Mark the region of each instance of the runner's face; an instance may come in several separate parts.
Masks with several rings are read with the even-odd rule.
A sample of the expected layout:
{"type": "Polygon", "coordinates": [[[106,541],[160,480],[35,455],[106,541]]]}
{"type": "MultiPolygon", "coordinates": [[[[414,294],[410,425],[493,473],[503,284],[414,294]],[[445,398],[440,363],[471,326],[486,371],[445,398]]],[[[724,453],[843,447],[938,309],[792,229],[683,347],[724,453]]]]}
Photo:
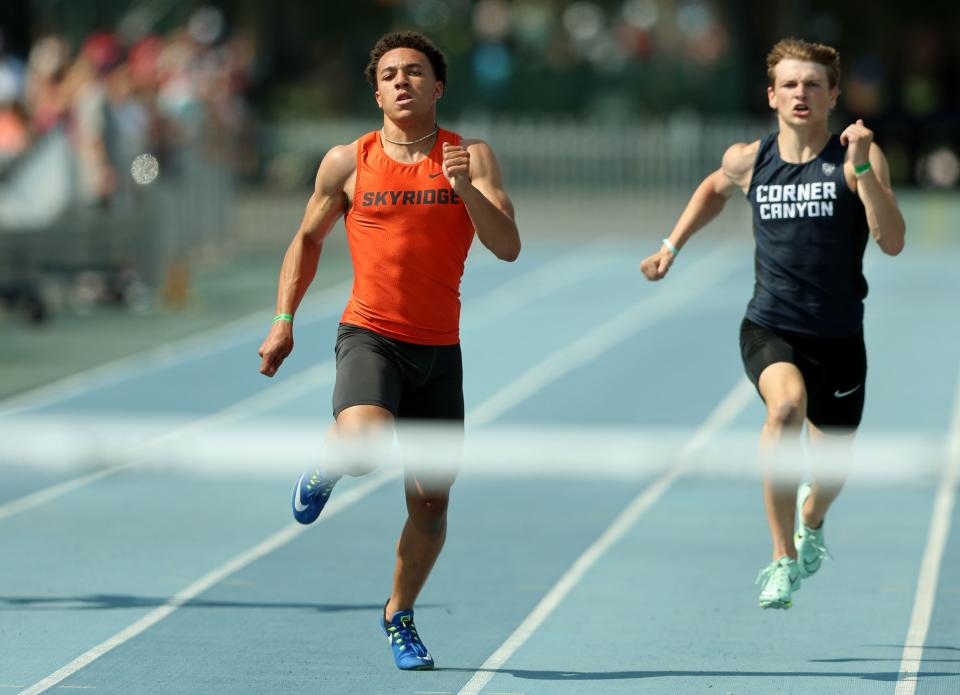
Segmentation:
{"type": "Polygon", "coordinates": [[[397,48],[387,52],[379,59],[377,67],[377,89],[375,94],[378,104],[387,116],[395,120],[406,120],[410,118],[431,114],[443,90],[443,84],[436,81],[432,66],[424,54],[412,48],[397,48]]]}
{"type": "Polygon", "coordinates": [[[830,111],[835,105],[839,91],[836,87],[830,88],[826,67],[818,63],[793,59],[783,59],[774,67],[775,81],[773,87],[768,87],[769,106],[777,111],[779,118],[787,124],[799,126],[826,122],[830,111]]]}

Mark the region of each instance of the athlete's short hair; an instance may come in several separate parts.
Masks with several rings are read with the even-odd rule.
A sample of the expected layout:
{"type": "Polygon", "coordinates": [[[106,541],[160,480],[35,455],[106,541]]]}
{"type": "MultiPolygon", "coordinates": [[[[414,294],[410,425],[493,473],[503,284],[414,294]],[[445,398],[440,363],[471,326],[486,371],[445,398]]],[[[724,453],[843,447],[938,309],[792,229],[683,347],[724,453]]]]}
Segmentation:
{"type": "Polygon", "coordinates": [[[408,48],[416,50],[424,54],[430,63],[437,81],[445,84],[447,79],[447,61],[445,56],[428,37],[418,32],[412,31],[386,33],[380,38],[370,52],[370,60],[365,70],[365,76],[370,85],[376,88],[378,78],[376,73],[378,62],[385,53],[396,48],[408,48]]]}
{"type": "Polygon", "coordinates": [[[840,61],[839,52],[834,48],[825,44],[808,42],[800,39],[792,38],[786,38],[776,43],[768,54],[766,60],[769,83],[771,87],[775,86],[775,67],[781,60],[792,59],[814,62],[822,65],[826,68],[829,87],[832,89],[838,85],[840,77],[840,61]]]}

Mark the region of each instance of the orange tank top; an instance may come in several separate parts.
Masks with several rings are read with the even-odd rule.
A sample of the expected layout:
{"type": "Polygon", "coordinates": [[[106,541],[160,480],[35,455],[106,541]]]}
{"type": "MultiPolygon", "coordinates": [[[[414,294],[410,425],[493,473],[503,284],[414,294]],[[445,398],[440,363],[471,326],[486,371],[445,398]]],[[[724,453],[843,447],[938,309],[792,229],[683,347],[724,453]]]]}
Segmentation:
{"type": "Polygon", "coordinates": [[[356,180],[352,204],[344,219],[354,268],[353,289],[341,322],[366,328],[393,339],[424,345],[451,345],[459,342],[460,288],[466,257],[474,235],[474,229],[463,202],[453,191],[441,168],[443,142],[458,144],[461,139],[458,134],[441,129],[434,146],[427,157],[414,164],[401,163],[389,157],[383,149],[378,130],[368,133],[358,140],[356,180]]]}

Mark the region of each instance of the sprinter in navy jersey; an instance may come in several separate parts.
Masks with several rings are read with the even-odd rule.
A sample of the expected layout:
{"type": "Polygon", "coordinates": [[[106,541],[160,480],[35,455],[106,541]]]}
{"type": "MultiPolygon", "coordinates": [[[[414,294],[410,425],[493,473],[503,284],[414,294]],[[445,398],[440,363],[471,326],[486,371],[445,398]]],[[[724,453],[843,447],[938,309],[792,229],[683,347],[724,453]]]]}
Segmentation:
{"type": "Polygon", "coordinates": [[[839,55],[833,47],[788,38],[776,44],[767,57],[769,106],[777,113],[779,130],[750,144],[733,144],[724,154],[721,167],[699,185],[675,227],[657,252],[642,261],[641,270],[650,281],[662,280],[687,240],[716,216],[737,188],[745,193],[753,209],[755,252],[755,289],[741,326],[740,343],[745,370],[765,403],[767,414],[761,436],[761,449],[765,453],[764,496],[773,545],[773,560],[759,575],[761,608],[789,608],[802,579],[816,573],[827,554],[823,537],[823,518],[842,486],[842,477],[820,478],[798,490],[799,474],[791,483],[784,471],[787,457],[773,455],[781,443],[797,442],[805,423],[812,452],[848,449],[860,420],[864,402],[866,362],[862,323],[867,284],[862,272],[862,257],[870,235],[887,255],[897,255],[904,247],[905,225],[890,185],[886,159],[861,119],[835,135],[828,130],[828,117],[838,98],[839,55]],[[795,508],[800,516],[795,528],[795,508]]]}

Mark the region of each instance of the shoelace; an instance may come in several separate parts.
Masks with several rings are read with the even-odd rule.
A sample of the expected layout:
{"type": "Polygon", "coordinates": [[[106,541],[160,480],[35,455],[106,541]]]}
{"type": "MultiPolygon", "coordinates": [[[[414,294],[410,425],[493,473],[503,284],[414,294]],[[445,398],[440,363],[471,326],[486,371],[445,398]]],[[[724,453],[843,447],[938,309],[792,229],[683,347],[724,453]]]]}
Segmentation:
{"type": "Polygon", "coordinates": [[[819,560],[828,559],[833,559],[832,555],[824,544],[816,540],[816,536],[803,536],[802,531],[800,535],[806,539],[805,548],[811,548],[817,555],[819,560]]]}
{"type": "Polygon", "coordinates": [[[790,575],[790,569],[789,565],[781,565],[779,561],[775,561],[760,571],[754,584],[760,584],[762,580],[765,583],[772,579],[775,574],[779,571],[782,570],[787,581],[792,583],[793,581],[790,575]]]}
{"type": "Polygon", "coordinates": [[[767,580],[781,567],[778,561],[775,561],[760,571],[755,581],[755,584],[759,584],[762,582],[766,583],[767,580]]]}
{"type": "Polygon", "coordinates": [[[401,625],[388,624],[387,629],[392,641],[399,646],[401,650],[406,649],[409,645],[412,651],[419,656],[426,656],[427,652],[417,633],[416,628],[412,621],[401,621],[401,625]]]}
{"type": "Polygon", "coordinates": [[[307,489],[312,495],[324,497],[328,497],[339,478],[329,479],[323,477],[318,469],[313,472],[307,484],[307,489]],[[320,487],[314,488],[324,482],[320,487]]]}

